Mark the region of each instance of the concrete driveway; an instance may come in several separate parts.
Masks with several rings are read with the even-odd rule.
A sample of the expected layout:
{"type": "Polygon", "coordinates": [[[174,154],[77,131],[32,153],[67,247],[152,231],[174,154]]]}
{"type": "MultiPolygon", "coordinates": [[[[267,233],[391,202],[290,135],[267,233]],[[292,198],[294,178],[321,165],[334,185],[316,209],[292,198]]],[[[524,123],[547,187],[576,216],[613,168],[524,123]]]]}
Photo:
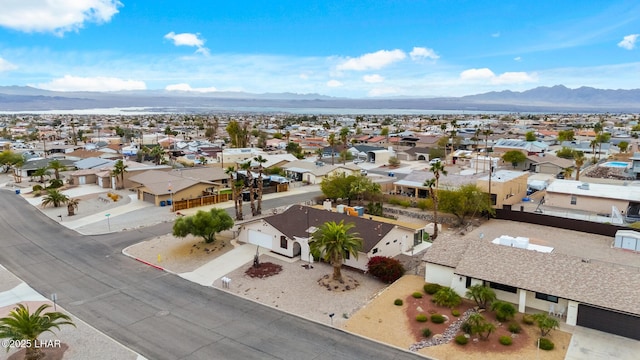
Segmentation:
{"type": "Polygon", "coordinates": [[[579,360],[586,359],[595,360],[602,359],[635,360],[639,358],[640,350],[640,341],[636,341],[631,339],[594,330],[586,328],[577,325],[573,330],[573,335],[566,355],[565,360],[579,360]]]}

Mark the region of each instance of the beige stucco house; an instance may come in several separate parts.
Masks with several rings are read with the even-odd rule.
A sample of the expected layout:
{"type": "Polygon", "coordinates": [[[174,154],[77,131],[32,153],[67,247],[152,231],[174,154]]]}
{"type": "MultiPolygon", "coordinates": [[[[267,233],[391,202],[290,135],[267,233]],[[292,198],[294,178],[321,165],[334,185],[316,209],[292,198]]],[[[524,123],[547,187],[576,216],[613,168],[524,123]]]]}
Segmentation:
{"type": "Polygon", "coordinates": [[[522,198],[526,197],[528,188],[527,181],[529,173],[520,171],[502,170],[498,170],[491,173],[491,178],[488,174],[475,181],[478,188],[487,193],[490,193],[492,204],[495,208],[501,208],[505,205],[513,205],[521,202],[522,198]],[[488,187],[491,187],[490,192],[488,187]]]}

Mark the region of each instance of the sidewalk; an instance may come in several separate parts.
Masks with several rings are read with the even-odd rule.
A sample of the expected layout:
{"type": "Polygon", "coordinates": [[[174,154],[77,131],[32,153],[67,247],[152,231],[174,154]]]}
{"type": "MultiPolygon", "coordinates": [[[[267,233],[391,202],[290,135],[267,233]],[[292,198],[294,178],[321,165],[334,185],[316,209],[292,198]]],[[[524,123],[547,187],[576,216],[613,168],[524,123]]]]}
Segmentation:
{"type": "MultiPolygon", "coordinates": [[[[44,333],[38,339],[45,340],[58,340],[69,347],[63,354],[64,360],[80,360],[91,359],[102,360],[115,359],[144,360],[145,358],[127,348],[58,306],[56,306],[55,310],[68,314],[72,319],[76,326],[61,326],[59,330],[54,330],[54,333],[44,333]]],[[[1,265],[0,266],[0,317],[6,316],[17,304],[22,303],[32,311],[43,304],[50,304],[52,312],[54,309],[52,301],[33,289],[1,265]]],[[[8,358],[20,349],[10,349],[5,353],[8,358]]]]}

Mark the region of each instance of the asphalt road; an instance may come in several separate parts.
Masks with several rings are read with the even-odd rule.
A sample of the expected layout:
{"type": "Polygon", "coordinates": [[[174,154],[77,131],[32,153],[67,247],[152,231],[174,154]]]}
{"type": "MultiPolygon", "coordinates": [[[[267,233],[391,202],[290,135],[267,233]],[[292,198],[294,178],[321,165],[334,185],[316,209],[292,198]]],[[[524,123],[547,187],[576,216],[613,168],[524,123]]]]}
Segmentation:
{"type": "MultiPolygon", "coordinates": [[[[150,359],[415,359],[424,358],[418,355],[367,340],[328,326],[316,323],[260,305],[213,288],[203,287],[175,276],[144,265],[120,254],[122,248],[147,238],[169,232],[170,223],[145,229],[98,236],[81,236],[43,215],[20,197],[9,191],[0,191],[0,263],[45,296],[56,293],[59,305],[126,346],[150,359]]],[[[265,203],[265,208],[279,205],[265,203]]]]}

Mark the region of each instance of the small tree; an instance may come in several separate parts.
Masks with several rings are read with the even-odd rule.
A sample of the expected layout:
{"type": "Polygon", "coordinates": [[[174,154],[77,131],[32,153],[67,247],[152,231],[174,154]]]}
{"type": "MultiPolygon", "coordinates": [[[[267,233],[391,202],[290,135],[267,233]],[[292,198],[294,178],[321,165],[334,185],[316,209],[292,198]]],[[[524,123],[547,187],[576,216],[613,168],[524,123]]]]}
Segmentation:
{"type": "Polygon", "coordinates": [[[197,236],[203,237],[206,243],[213,243],[215,240],[215,235],[220,232],[232,228],[234,223],[230,216],[226,212],[225,210],[213,208],[208,212],[200,210],[195,215],[191,216],[178,218],[175,222],[173,228],[173,235],[179,237],[184,237],[190,234],[197,236]]]}
{"type": "Polygon", "coordinates": [[[516,150],[512,150],[507,152],[501,157],[503,161],[511,163],[514,168],[516,168],[518,164],[519,163],[523,162],[526,160],[526,156],[520,151],[516,150]]]}
{"type": "Polygon", "coordinates": [[[68,216],[72,216],[75,215],[75,210],[79,209],[78,208],[79,203],[80,199],[69,199],[66,204],[67,205],[68,215],[68,216]]]}
{"type": "Polygon", "coordinates": [[[542,338],[549,334],[551,330],[559,328],[559,321],[545,313],[539,313],[533,315],[534,320],[540,330],[542,338]]]}
{"type": "Polygon", "coordinates": [[[525,140],[529,142],[536,141],[537,139],[534,131],[528,131],[525,135],[525,140]]]}
{"type": "Polygon", "coordinates": [[[312,253],[316,254],[324,260],[330,263],[333,268],[333,272],[332,279],[342,283],[341,267],[347,253],[356,258],[358,257],[358,252],[362,249],[363,241],[356,232],[350,231],[355,225],[353,222],[345,224],[342,219],[339,223],[332,222],[327,222],[321,225],[312,235],[312,241],[310,244],[310,249],[312,253]]]}
{"type": "Polygon", "coordinates": [[[477,284],[468,288],[466,293],[466,297],[473,299],[476,303],[479,308],[486,309],[489,304],[496,300],[496,295],[494,291],[490,287],[479,284],[477,284]]]}
{"type": "Polygon", "coordinates": [[[494,324],[490,323],[479,313],[475,313],[470,315],[467,321],[470,329],[471,334],[477,334],[480,338],[484,340],[488,340],[490,334],[494,332],[496,328],[494,324]]]}
{"type": "Polygon", "coordinates": [[[65,171],[66,167],[58,160],[53,160],[49,163],[48,168],[54,171],[55,180],[56,179],[60,179],[60,171],[65,171]]]}
{"type": "Polygon", "coordinates": [[[115,177],[117,182],[118,178],[120,180],[118,186],[116,186],[117,188],[124,187],[124,175],[127,171],[128,165],[125,164],[122,159],[118,159],[115,163],[113,168],[111,172],[111,175],[115,177]]]}
{"type": "Polygon", "coordinates": [[[452,288],[448,287],[443,287],[433,295],[433,300],[437,305],[444,306],[451,308],[458,306],[461,302],[461,298],[452,288]]]}
{"type": "Polygon", "coordinates": [[[397,157],[390,157],[388,161],[389,161],[389,166],[392,167],[396,167],[400,166],[401,162],[400,161],[397,157]]]}

